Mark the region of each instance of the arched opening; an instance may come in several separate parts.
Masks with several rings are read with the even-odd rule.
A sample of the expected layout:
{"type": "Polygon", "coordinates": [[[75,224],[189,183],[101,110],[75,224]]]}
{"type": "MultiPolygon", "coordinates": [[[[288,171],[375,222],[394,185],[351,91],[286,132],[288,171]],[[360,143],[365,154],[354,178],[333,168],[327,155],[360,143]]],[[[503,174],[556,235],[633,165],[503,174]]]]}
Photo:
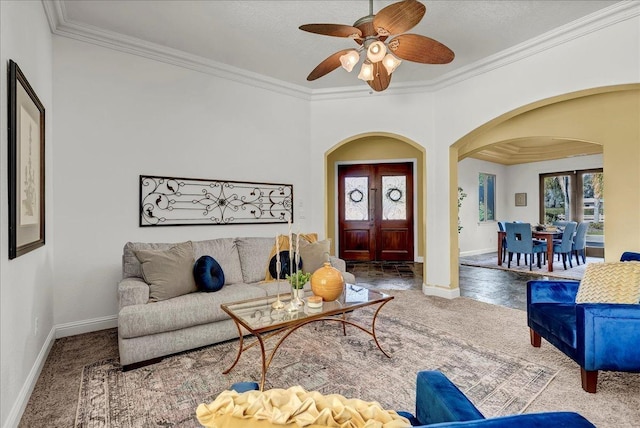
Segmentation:
{"type": "Polygon", "coordinates": [[[414,174],[415,178],[414,197],[415,212],[414,219],[414,261],[423,261],[425,254],[425,226],[426,198],[424,197],[426,188],[425,181],[426,156],[425,149],[417,143],[400,135],[380,132],[373,132],[352,136],[338,143],[325,153],[325,178],[326,182],[325,193],[326,200],[325,227],[327,237],[331,238],[336,254],[338,248],[337,203],[337,165],[353,163],[391,163],[401,161],[409,161],[414,162],[415,168],[414,174]]]}
{"type": "MultiPolygon", "coordinates": [[[[637,219],[637,213],[640,206],[640,194],[637,189],[640,182],[640,127],[637,122],[640,115],[640,85],[632,84],[590,89],[542,100],[514,110],[499,117],[474,130],[450,146],[450,209],[452,214],[450,220],[452,289],[459,285],[458,270],[457,190],[458,184],[458,162],[468,156],[496,144],[521,139],[549,138],[558,139],[558,144],[581,143],[592,143],[603,147],[603,166],[605,177],[604,194],[606,199],[608,216],[606,226],[605,261],[617,261],[622,251],[640,249],[640,223],[637,219]]],[[[545,149],[541,147],[539,152],[543,153],[545,149]]]]}

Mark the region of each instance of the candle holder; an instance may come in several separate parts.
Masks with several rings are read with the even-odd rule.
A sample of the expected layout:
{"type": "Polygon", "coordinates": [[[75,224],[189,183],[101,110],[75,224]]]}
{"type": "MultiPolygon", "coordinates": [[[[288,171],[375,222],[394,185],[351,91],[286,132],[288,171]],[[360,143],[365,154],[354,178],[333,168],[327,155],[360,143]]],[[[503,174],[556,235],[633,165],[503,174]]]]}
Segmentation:
{"type": "Polygon", "coordinates": [[[277,285],[277,299],[276,301],[272,303],[272,308],[276,310],[280,310],[284,308],[285,304],[280,300],[280,285],[281,267],[281,263],[278,258],[277,262],[276,263],[276,267],[277,279],[276,277],[277,285]]]}

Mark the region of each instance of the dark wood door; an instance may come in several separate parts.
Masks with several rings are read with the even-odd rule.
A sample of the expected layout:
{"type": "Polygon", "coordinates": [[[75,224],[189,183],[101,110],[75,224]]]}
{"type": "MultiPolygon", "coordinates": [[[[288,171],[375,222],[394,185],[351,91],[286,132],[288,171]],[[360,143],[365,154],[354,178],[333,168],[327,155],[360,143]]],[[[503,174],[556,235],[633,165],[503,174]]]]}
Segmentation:
{"type": "Polygon", "coordinates": [[[386,163],[379,164],[342,165],[338,167],[339,256],[345,260],[356,261],[413,261],[413,163],[386,163]]]}

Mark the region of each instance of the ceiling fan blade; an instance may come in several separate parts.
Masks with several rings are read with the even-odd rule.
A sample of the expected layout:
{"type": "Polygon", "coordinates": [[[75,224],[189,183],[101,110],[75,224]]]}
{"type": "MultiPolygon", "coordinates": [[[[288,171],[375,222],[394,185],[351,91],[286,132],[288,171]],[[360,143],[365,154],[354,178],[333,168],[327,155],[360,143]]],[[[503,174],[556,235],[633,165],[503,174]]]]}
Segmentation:
{"type": "Polygon", "coordinates": [[[357,28],[352,26],[339,24],[306,24],[299,27],[299,29],[305,31],[313,33],[318,34],[337,37],[342,37],[359,38],[362,36],[362,32],[357,28]]]}
{"type": "Polygon", "coordinates": [[[420,22],[426,11],[426,7],[421,3],[415,0],[405,0],[390,5],[380,10],[375,16],[373,22],[374,27],[380,36],[387,36],[391,34],[400,34],[405,32],[412,28],[420,22]]]}
{"type": "Polygon", "coordinates": [[[347,49],[336,52],[324,60],[308,75],[307,80],[312,81],[317,79],[329,73],[337,68],[341,66],[340,57],[353,49],[347,49]]]}
{"type": "Polygon", "coordinates": [[[391,76],[381,62],[373,63],[373,73],[374,79],[367,82],[372,89],[378,92],[384,91],[390,85],[391,76]]]}
{"type": "Polygon", "coordinates": [[[433,39],[424,36],[413,34],[402,34],[391,40],[388,45],[390,50],[397,56],[402,59],[415,62],[429,64],[445,64],[449,63],[453,60],[455,55],[453,51],[443,44],[433,39]]]}

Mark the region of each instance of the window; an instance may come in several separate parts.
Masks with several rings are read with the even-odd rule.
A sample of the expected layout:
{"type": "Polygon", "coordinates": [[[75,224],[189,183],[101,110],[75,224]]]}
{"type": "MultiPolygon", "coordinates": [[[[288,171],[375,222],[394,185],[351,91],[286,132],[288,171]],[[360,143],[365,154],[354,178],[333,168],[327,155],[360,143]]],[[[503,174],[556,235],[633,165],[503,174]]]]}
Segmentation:
{"type": "Polygon", "coordinates": [[[540,174],[540,223],[551,224],[561,221],[589,222],[589,227],[587,233],[587,246],[591,255],[600,256],[604,243],[605,206],[604,193],[604,179],[603,168],[596,169],[569,171],[540,174]]]}
{"type": "Polygon", "coordinates": [[[495,174],[479,173],[479,221],[484,222],[495,221],[496,216],[495,209],[495,190],[496,178],[495,174]]]}

